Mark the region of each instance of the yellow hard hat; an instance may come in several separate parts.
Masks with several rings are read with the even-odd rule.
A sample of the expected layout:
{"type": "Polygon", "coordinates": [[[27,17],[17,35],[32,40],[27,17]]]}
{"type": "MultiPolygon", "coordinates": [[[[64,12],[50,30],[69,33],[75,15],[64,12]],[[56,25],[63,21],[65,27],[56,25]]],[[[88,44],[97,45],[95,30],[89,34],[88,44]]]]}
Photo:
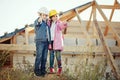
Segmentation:
{"type": "Polygon", "coordinates": [[[57,14],[57,11],[55,10],[51,10],[49,13],[49,17],[50,17],[57,14]]]}

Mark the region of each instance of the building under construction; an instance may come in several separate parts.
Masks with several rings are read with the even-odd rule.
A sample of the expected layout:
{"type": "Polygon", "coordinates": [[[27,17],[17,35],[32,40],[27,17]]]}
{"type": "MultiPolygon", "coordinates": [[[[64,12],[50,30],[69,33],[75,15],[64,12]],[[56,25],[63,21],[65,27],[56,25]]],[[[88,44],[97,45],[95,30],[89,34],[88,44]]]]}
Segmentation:
{"type": "MultiPolygon", "coordinates": [[[[63,31],[64,37],[64,49],[62,52],[63,67],[64,69],[64,64],[68,65],[72,65],[77,62],[84,60],[91,62],[93,62],[93,64],[98,64],[96,63],[104,58],[106,59],[107,67],[108,65],[109,69],[108,71],[113,71],[113,72],[117,79],[120,79],[120,34],[120,21],[112,21],[112,19],[114,16],[115,10],[120,10],[120,3],[116,0],[115,0],[113,4],[114,5],[100,5],[95,1],[89,2],[85,4],[81,5],[67,11],[63,12],[60,13],[60,20],[64,21],[68,21],[68,27],[63,31]],[[87,21],[85,21],[81,20],[81,16],[79,14],[90,8],[89,20],[87,21]],[[103,11],[103,9],[107,9],[111,10],[109,18],[108,19],[103,11]],[[98,21],[97,16],[95,15],[99,14],[103,19],[103,21],[98,21]],[[76,16],[77,20],[73,20],[76,16]]],[[[30,62],[33,66],[34,62],[35,56],[35,50],[34,35],[35,37],[34,29],[34,25],[32,24],[28,25],[24,25],[26,26],[20,29],[15,29],[15,31],[10,33],[6,33],[2,36],[0,38],[0,52],[3,53],[6,51],[9,53],[9,57],[7,57],[7,59],[4,65],[4,66],[15,67],[18,62],[24,65],[26,60],[30,62]]]]}

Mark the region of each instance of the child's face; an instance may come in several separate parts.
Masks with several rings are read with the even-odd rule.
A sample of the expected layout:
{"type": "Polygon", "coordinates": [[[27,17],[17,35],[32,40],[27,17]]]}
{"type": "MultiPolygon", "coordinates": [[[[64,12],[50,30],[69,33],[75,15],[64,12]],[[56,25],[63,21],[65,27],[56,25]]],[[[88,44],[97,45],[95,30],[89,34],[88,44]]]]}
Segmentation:
{"type": "Polygon", "coordinates": [[[55,16],[52,16],[52,20],[55,21],[56,21],[58,16],[57,15],[53,15],[55,16]]]}
{"type": "Polygon", "coordinates": [[[44,20],[48,19],[48,15],[44,14],[40,14],[40,17],[44,20]]]}

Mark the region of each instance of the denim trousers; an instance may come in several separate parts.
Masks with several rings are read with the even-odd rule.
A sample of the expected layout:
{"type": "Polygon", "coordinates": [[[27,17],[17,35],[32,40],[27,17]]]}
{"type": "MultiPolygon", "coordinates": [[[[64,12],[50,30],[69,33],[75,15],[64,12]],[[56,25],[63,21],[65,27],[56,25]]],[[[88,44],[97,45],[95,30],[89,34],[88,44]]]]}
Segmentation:
{"type": "Polygon", "coordinates": [[[48,51],[48,41],[36,41],[36,53],[35,66],[34,71],[36,75],[44,74],[46,71],[46,64],[48,51]]]}
{"type": "Polygon", "coordinates": [[[61,60],[61,50],[53,50],[53,41],[51,42],[52,44],[52,50],[50,50],[50,68],[53,68],[54,66],[54,55],[56,55],[57,65],[58,63],[58,68],[61,68],[62,67],[61,60]]]}

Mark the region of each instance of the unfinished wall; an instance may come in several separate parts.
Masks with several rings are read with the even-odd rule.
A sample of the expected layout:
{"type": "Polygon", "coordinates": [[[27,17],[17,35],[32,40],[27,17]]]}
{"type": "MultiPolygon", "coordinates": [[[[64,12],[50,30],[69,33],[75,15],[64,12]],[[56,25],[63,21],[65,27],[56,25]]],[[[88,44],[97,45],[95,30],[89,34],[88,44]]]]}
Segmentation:
{"type": "Polygon", "coordinates": [[[25,64],[30,63],[32,65],[34,65],[35,58],[33,54],[29,53],[31,54],[27,53],[29,54],[23,53],[16,53],[18,54],[14,54],[13,57],[13,67],[18,67],[18,69],[20,65],[21,66],[25,64]]]}

